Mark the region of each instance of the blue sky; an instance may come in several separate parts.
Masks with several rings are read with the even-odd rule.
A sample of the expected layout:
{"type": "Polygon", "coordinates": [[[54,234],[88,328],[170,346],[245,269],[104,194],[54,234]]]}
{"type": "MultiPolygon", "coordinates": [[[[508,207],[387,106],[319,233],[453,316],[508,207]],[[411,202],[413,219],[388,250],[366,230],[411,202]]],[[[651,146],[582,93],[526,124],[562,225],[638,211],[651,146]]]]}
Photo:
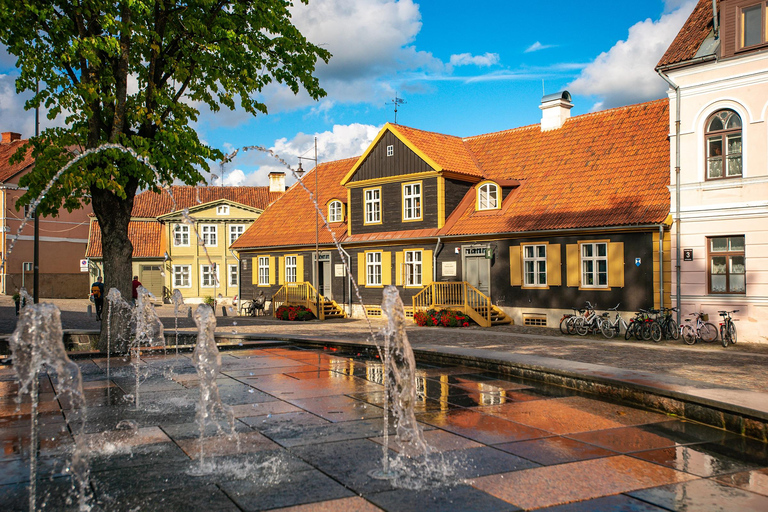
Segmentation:
{"type": "MultiPolygon", "coordinates": [[[[566,88],[574,95],[573,115],[664,97],[667,86],[653,71],[657,62],[695,5],[695,0],[669,0],[568,2],[560,0],[537,2],[430,0],[311,0],[308,6],[299,4],[293,8],[294,22],[313,43],[323,46],[334,55],[329,64],[318,67],[316,74],[329,96],[315,103],[304,94],[296,96],[277,84],[269,87],[260,95],[271,114],[254,118],[239,112],[203,112],[196,127],[203,141],[227,151],[247,145],[269,146],[291,163],[300,155],[312,156],[313,137],[317,136],[320,162],[359,155],[385,122],[395,121],[390,101],[397,95],[407,101],[398,110],[398,123],[426,130],[465,136],[502,130],[539,122],[542,90],[549,94],[566,88]]],[[[23,99],[13,92],[14,61],[0,46],[0,131],[20,131],[26,137],[33,131],[33,114],[22,112],[23,99]]],[[[225,184],[265,185],[269,171],[281,168],[268,159],[253,153],[242,153],[226,167],[225,184]]]]}

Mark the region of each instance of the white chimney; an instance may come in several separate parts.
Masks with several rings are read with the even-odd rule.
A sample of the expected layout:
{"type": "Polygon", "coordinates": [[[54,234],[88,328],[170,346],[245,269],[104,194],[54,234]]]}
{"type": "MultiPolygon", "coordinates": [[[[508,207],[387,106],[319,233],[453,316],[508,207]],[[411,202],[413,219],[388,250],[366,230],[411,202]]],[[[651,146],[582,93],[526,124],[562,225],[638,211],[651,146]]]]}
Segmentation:
{"type": "Polygon", "coordinates": [[[285,172],[270,172],[268,176],[269,176],[269,192],[285,192],[285,172]]]}
{"type": "Polygon", "coordinates": [[[543,96],[540,108],[542,110],[541,131],[547,131],[555,129],[559,129],[570,116],[570,109],[574,106],[571,102],[571,95],[567,90],[561,92],[543,96]]]}

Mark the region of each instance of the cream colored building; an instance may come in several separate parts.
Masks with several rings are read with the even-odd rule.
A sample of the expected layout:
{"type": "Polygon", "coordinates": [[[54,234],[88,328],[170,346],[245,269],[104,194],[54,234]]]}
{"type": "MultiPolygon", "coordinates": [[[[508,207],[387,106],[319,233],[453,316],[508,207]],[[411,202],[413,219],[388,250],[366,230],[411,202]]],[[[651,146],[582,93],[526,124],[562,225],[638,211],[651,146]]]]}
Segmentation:
{"type": "Polygon", "coordinates": [[[768,343],[768,30],[767,9],[760,7],[765,1],[721,0],[715,17],[710,0],[701,0],[656,69],[670,82],[671,211],[676,221],[672,238],[673,270],[677,270],[676,256],[679,252],[679,271],[672,280],[672,296],[678,298],[684,319],[691,312],[704,311],[717,326],[719,310],[740,310],[736,313],[739,341],[768,343]],[[679,147],[677,139],[679,119],[679,147]]]}

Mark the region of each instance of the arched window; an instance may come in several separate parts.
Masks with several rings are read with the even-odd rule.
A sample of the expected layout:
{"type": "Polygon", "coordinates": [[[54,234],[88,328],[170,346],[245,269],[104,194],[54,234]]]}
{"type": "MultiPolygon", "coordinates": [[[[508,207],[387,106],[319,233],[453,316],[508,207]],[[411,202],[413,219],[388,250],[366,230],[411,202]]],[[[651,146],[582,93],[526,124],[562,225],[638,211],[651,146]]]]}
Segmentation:
{"type": "Polygon", "coordinates": [[[483,184],[478,187],[477,204],[477,210],[490,210],[499,208],[499,187],[494,183],[489,182],[483,184]]]}
{"type": "Polygon", "coordinates": [[[711,115],[707,122],[706,133],[707,179],[716,179],[736,177],[742,176],[742,121],[738,114],[731,110],[721,110],[711,115]]]}
{"type": "Polygon", "coordinates": [[[342,201],[334,200],[329,203],[328,208],[328,223],[343,222],[343,206],[342,201]]]}

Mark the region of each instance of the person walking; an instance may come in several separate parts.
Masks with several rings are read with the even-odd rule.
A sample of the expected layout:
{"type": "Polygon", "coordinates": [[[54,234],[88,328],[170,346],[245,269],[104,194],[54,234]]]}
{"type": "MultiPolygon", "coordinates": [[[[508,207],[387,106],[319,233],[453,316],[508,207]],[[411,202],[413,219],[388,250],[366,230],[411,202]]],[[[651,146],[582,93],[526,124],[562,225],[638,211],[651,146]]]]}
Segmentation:
{"type": "Polygon", "coordinates": [[[138,287],[142,285],[140,281],[139,282],[138,277],[136,274],[134,277],[133,275],[132,288],[132,296],[133,304],[135,304],[137,300],[138,296],[138,287]]]}
{"type": "Polygon", "coordinates": [[[104,285],[102,281],[102,276],[98,276],[96,280],[91,287],[91,293],[95,307],[98,322],[101,321],[101,314],[103,309],[104,297],[104,285]]]}

